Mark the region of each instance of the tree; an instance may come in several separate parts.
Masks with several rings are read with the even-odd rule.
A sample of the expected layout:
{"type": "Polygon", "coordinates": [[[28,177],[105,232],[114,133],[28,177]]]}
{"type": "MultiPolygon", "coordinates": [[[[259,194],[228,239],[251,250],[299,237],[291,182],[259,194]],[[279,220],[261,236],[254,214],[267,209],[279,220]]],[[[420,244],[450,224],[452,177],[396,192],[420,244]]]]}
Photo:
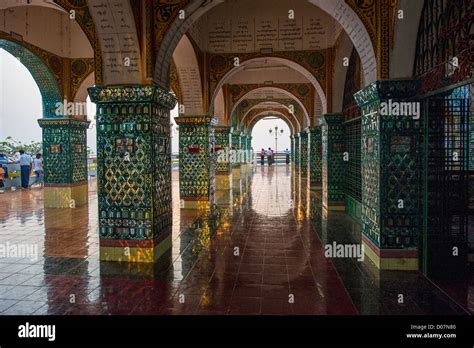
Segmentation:
{"type": "Polygon", "coordinates": [[[3,141],[0,141],[0,153],[4,153],[8,157],[14,157],[22,149],[27,153],[33,155],[37,154],[42,152],[42,143],[40,142],[31,141],[30,143],[23,143],[14,139],[10,136],[3,141]]]}

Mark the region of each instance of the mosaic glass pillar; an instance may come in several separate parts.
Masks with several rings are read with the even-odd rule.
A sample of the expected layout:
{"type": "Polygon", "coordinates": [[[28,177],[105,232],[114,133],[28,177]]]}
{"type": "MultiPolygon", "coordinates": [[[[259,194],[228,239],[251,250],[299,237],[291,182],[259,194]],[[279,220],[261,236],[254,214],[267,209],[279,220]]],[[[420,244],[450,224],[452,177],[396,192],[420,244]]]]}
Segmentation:
{"type": "Polygon", "coordinates": [[[245,133],[241,133],[240,138],[241,159],[242,165],[244,165],[248,164],[247,141],[247,136],[245,133]]]}
{"type": "Polygon", "coordinates": [[[251,135],[247,135],[247,145],[246,147],[248,159],[248,163],[251,164],[253,160],[252,143],[252,137],[251,135]]]}
{"type": "Polygon", "coordinates": [[[88,90],[92,101],[97,104],[97,163],[100,252],[100,259],[105,261],[154,262],[171,250],[171,225],[172,221],[171,200],[171,157],[169,111],[174,107],[176,100],[170,93],[154,86],[138,86],[127,86],[93,87],[88,90]]]}
{"type": "Polygon", "coordinates": [[[232,180],[240,180],[241,175],[240,171],[241,165],[240,151],[241,147],[241,142],[240,144],[241,136],[240,138],[241,133],[240,131],[236,131],[234,130],[231,135],[231,147],[232,151],[231,155],[232,171],[232,180]]]}
{"type": "Polygon", "coordinates": [[[421,178],[421,131],[420,122],[421,106],[417,117],[415,113],[395,116],[395,110],[391,106],[400,106],[399,102],[410,102],[410,109],[415,110],[417,103],[413,101],[419,87],[419,81],[409,80],[385,80],[374,82],[354,95],[358,105],[362,108],[361,129],[362,146],[361,154],[362,188],[362,238],[367,256],[381,269],[418,270],[418,242],[422,219],[422,211],[420,202],[421,178]],[[389,113],[385,112],[389,108],[389,113]]]}
{"type": "Polygon", "coordinates": [[[311,188],[317,190],[322,190],[322,146],[321,127],[311,127],[308,129],[309,133],[309,156],[308,160],[309,162],[310,184],[311,188]]]}
{"type": "Polygon", "coordinates": [[[215,186],[215,160],[211,151],[215,144],[213,119],[209,116],[181,116],[174,119],[179,126],[179,168],[181,208],[190,209],[207,209],[212,202],[215,186]]]}
{"type": "Polygon", "coordinates": [[[327,114],[323,116],[322,125],[322,173],[323,207],[332,210],[345,210],[345,196],[343,190],[344,162],[343,160],[344,148],[344,130],[343,125],[344,117],[340,114],[327,114]]]}
{"type": "Polygon", "coordinates": [[[300,170],[300,143],[299,134],[297,133],[294,138],[294,159],[295,169],[298,173],[300,170]]]}
{"type": "Polygon", "coordinates": [[[90,122],[86,120],[81,120],[69,118],[43,118],[38,121],[43,133],[43,138],[44,178],[45,182],[44,191],[44,206],[47,208],[72,208],[86,204],[88,200],[87,144],[87,137],[86,133],[90,122]]]}
{"type": "Polygon", "coordinates": [[[215,127],[215,149],[217,157],[216,162],[216,169],[215,173],[216,177],[216,190],[230,190],[230,176],[231,172],[230,153],[230,127],[215,127]]]}
{"type": "Polygon", "coordinates": [[[300,165],[301,177],[304,178],[308,177],[308,154],[309,156],[308,147],[308,133],[305,129],[303,131],[299,133],[300,145],[300,165]]]}

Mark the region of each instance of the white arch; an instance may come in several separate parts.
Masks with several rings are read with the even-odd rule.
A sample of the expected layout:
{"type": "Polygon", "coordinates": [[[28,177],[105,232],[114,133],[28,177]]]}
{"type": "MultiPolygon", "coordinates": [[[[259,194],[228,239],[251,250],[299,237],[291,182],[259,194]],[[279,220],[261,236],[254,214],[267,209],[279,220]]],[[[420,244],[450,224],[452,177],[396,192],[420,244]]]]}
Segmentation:
{"type": "Polygon", "coordinates": [[[335,57],[335,63],[339,67],[334,71],[333,78],[332,111],[335,113],[342,112],[344,93],[345,84],[348,67],[341,64],[338,62],[342,62],[344,58],[350,59],[353,47],[352,42],[348,36],[344,32],[340,34],[343,35],[335,57]]]}
{"type": "Polygon", "coordinates": [[[176,47],[181,39],[191,27],[194,23],[197,20],[208,11],[214,7],[224,2],[226,0],[216,0],[212,1],[204,0],[193,0],[185,9],[186,17],[184,20],[180,19],[176,19],[171,25],[164,37],[156,58],[154,82],[166,89],[168,88],[169,80],[169,70],[171,62],[171,58],[176,47]]]}
{"type": "Polygon", "coordinates": [[[88,93],[87,88],[91,87],[95,85],[95,76],[94,72],[92,72],[82,81],[74,97],[74,101],[77,102],[85,102],[88,96],[88,93]]]}
{"type": "Polygon", "coordinates": [[[253,94],[264,91],[269,91],[282,93],[284,94],[296,102],[300,106],[303,111],[304,116],[305,116],[303,120],[306,120],[305,126],[310,125],[310,120],[307,109],[305,107],[299,99],[291,93],[279,87],[264,86],[266,87],[260,87],[250,91],[243,95],[234,105],[229,115],[229,122],[230,122],[233,114],[239,104],[245,99],[249,98],[253,94]]]}
{"type": "Polygon", "coordinates": [[[243,70],[246,66],[255,62],[264,59],[268,61],[274,62],[278,64],[285,65],[294,70],[302,74],[315,88],[317,97],[315,97],[316,101],[316,110],[321,110],[323,115],[327,113],[327,100],[324,92],[320,84],[317,80],[315,76],[309,72],[306,68],[295,62],[284,58],[274,57],[259,57],[257,58],[253,58],[240,63],[239,67],[235,67],[228,72],[223,77],[219,82],[211,98],[211,113],[214,104],[213,103],[216,97],[219,90],[226,82],[230,78],[239,72],[243,70]]]}
{"type": "Polygon", "coordinates": [[[129,0],[116,0],[112,1],[96,0],[87,0],[88,7],[95,26],[95,31],[99,40],[102,59],[102,81],[104,85],[125,84],[140,84],[142,81],[142,68],[140,51],[135,22],[130,2],[129,0]],[[109,52],[107,48],[113,42],[116,48],[123,47],[127,47],[126,51],[119,49],[109,52]],[[120,5],[121,15],[115,17],[111,14],[116,12],[116,8],[120,5]],[[102,20],[104,20],[104,13],[106,13],[107,25],[102,25],[102,20]]]}
{"type": "MultiPolygon", "coordinates": [[[[243,125],[246,118],[250,113],[251,111],[259,108],[258,106],[263,104],[265,102],[261,102],[251,107],[244,115],[240,121],[240,124],[238,125],[243,125]]],[[[277,102],[271,102],[276,106],[285,108],[288,112],[290,112],[289,107],[281,103],[277,102]]],[[[296,122],[298,129],[298,131],[301,131],[301,124],[297,117],[293,115],[294,118],[296,122]]],[[[282,113],[276,110],[268,110],[268,109],[264,111],[261,112],[277,112],[282,113]]]]}
{"type": "MultiPolygon", "coordinates": [[[[286,115],[278,111],[274,111],[272,110],[271,112],[267,110],[268,111],[262,111],[261,113],[254,115],[251,119],[248,125],[252,125],[252,123],[256,118],[261,117],[262,120],[265,116],[278,116],[289,126],[291,133],[291,134],[295,134],[295,130],[293,125],[286,115]],[[268,114],[266,115],[263,114],[268,114]]],[[[251,127],[249,128],[250,132],[254,129],[251,127]]],[[[261,120],[258,120],[255,124],[259,122],[261,120]]]]}
{"type": "MultiPolygon", "coordinates": [[[[365,26],[358,16],[348,4],[343,0],[307,0],[312,4],[318,7],[327,13],[338,22],[349,36],[359,54],[364,73],[364,80],[366,86],[377,79],[377,63],[372,42],[365,26]]],[[[205,0],[196,0],[191,2],[184,10],[188,17],[184,20],[175,20],[166,34],[161,45],[156,58],[154,81],[163,87],[167,89],[168,81],[168,73],[172,55],[176,46],[181,38],[201,16],[214,7],[225,2],[225,0],[215,0],[211,1],[205,0]]],[[[327,108],[323,107],[323,113],[327,113],[327,108]]]]}
{"type": "Polygon", "coordinates": [[[225,102],[224,95],[222,87],[216,97],[215,104],[214,112],[213,116],[218,119],[218,120],[223,122],[224,121],[225,111],[225,102]]]}
{"type": "Polygon", "coordinates": [[[192,44],[187,35],[184,35],[179,42],[174,52],[172,57],[175,63],[181,88],[182,98],[182,103],[185,107],[185,114],[195,115],[200,114],[204,114],[202,98],[202,85],[199,64],[192,44]]]}
{"type": "Polygon", "coordinates": [[[334,18],[343,28],[350,38],[360,57],[364,73],[364,78],[365,86],[377,80],[377,63],[375,53],[371,39],[366,28],[360,18],[346,2],[345,0],[307,0],[312,4],[320,8],[334,18]]]}

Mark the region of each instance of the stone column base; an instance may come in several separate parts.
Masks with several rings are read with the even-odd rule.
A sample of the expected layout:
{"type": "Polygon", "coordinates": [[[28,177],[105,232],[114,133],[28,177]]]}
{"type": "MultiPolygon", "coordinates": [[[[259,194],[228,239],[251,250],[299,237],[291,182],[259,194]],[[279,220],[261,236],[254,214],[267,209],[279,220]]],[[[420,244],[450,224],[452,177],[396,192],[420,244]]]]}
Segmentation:
{"type": "Polygon", "coordinates": [[[418,250],[412,249],[380,249],[367,238],[363,234],[362,239],[362,244],[364,248],[364,253],[375,265],[379,270],[396,270],[415,271],[419,270],[418,257],[418,250]]]}
{"type": "Polygon", "coordinates": [[[46,184],[44,188],[44,208],[73,208],[84,205],[88,203],[88,183],[86,182],[75,184],[46,184]]]}
{"type": "Polygon", "coordinates": [[[215,178],[216,190],[230,190],[231,185],[230,180],[231,182],[231,178],[230,173],[216,173],[215,178]]]}
{"type": "Polygon", "coordinates": [[[183,209],[207,210],[210,206],[210,203],[208,197],[184,197],[186,198],[181,198],[180,203],[180,208],[183,209]]]}
{"type": "Polygon", "coordinates": [[[168,234],[157,241],[147,240],[138,241],[130,240],[100,240],[100,261],[116,261],[142,263],[151,263],[155,262],[171,248],[172,244],[172,239],[171,234],[168,234]]]}
{"type": "Polygon", "coordinates": [[[232,180],[240,180],[241,176],[241,170],[240,166],[238,167],[233,167],[232,170],[232,180]]]}

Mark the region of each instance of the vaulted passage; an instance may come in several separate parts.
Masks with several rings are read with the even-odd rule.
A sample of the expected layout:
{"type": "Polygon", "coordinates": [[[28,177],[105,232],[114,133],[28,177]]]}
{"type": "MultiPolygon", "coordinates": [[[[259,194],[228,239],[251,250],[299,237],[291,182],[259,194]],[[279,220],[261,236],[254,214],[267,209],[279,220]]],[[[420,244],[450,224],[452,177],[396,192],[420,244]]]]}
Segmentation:
{"type": "MultiPolygon", "coordinates": [[[[17,124],[24,139],[15,140],[0,127],[0,162],[3,174],[0,199],[0,314],[341,314],[464,314],[473,312],[474,204],[473,2],[468,0],[370,1],[344,0],[172,0],[69,0],[27,1],[5,0],[0,3],[0,47],[28,70],[40,90],[43,108],[39,115],[25,115],[43,131],[24,155],[30,124],[19,124],[14,106],[28,102],[28,90],[1,105],[1,123],[17,124]],[[44,186],[29,187],[29,178],[44,175],[44,186]],[[80,108],[93,102],[96,112],[88,113],[80,108]],[[75,301],[64,304],[64,298],[74,293],[75,301]]],[[[14,82],[1,80],[0,93],[14,82]]],[[[16,68],[0,66],[0,72],[16,68]]]]}

